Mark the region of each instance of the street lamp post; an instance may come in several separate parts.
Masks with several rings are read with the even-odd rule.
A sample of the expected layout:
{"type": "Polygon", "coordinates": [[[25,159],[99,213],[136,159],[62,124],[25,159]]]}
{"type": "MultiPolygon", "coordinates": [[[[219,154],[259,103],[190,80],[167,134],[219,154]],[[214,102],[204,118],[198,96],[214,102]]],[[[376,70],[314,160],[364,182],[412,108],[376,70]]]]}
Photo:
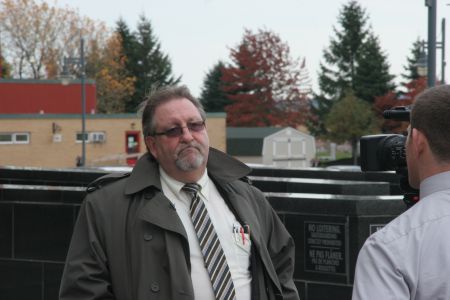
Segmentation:
{"type": "MultiPolygon", "coordinates": [[[[436,41],[436,29],[437,7],[437,0],[425,0],[425,6],[428,7],[428,39],[427,43],[423,42],[423,48],[427,47],[427,63],[426,67],[427,73],[427,83],[428,87],[433,87],[436,83],[436,49],[439,48],[442,50],[441,61],[441,84],[445,84],[445,67],[446,63],[445,60],[445,18],[442,19],[441,28],[442,36],[442,40],[439,42],[436,41]]],[[[423,63],[424,52],[422,52],[418,64],[418,69],[423,63]]]]}
{"type": "Polygon", "coordinates": [[[445,18],[443,18],[441,22],[441,30],[442,36],[440,44],[441,46],[441,84],[445,84],[445,68],[446,64],[445,57],[445,29],[446,25],[445,18]]]}
{"type": "Polygon", "coordinates": [[[86,101],[85,80],[85,71],[84,50],[84,40],[81,36],[80,43],[80,57],[81,77],[81,81],[82,103],[82,138],[83,136],[82,143],[82,154],[81,159],[80,166],[85,166],[86,162],[86,125],[85,127],[86,119],[86,101]]]}
{"type": "Polygon", "coordinates": [[[428,60],[427,57],[425,50],[425,42],[422,42],[421,44],[420,51],[420,55],[416,64],[417,72],[420,77],[422,77],[427,76],[428,72],[427,61],[428,60]]]}
{"type": "Polygon", "coordinates": [[[428,8],[428,44],[427,42],[428,48],[428,76],[427,80],[429,88],[435,86],[436,66],[436,20],[437,10],[436,8],[437,4],[437,0],[425,0],[425,4],[428,8]]]}
{"type": "Polygon", "coordinates": [[[81,96],[81,105],[82,111],[81,115],[82,123],[82,128],[81,132],[82,140],[82,152],[80,161],[77,162],[77,166],[85,166],[86,162],[86,138],[87,140],[86,131],[86,101],[85,78],[85,68],[84,45],[84,41],[83,37],[80,37],[80,58],[68,57],[64,57],[63,74],[62,84],[64,85],[68,84],[67,80],[68,76],[68,65],[73,64],[78,65],[80,69],[81,96]]]}

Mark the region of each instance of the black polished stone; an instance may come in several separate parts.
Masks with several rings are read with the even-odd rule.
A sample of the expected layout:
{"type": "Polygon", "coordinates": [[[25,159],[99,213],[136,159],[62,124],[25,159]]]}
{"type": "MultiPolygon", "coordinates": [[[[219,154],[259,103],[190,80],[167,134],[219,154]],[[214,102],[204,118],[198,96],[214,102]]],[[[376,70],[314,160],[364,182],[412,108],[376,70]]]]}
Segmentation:
{"type": "Polygon", "coordinates": [[[377,182],[359,181],[337,180],[319,179],[297,178],[265,177],[250,177],[254,186],[255,186],[264,192],[287,193],[305,193],[326,194],[349,195],[390,195],[390,186],[388,182],[377,182]]]}
{"type": "Polygon", "coordinates": [[[16,205],[14,222],[15,228],[14,234],[15,244],[15,257],[23,259],[40,259],[63,262],[64,261],[73,230],[73,213],[74,207],[69,205],[64,206],[58,205],[28,205],[16,205]]]}
{"type": "Polygon", "coordinates": [[[38,202],[43,203],[47,203],[51,202],[56,203],[67,203],[80,204],[86,194],[85,187],[75,187],[53,186],[27,185],[18,185],[6,185],[0,186],[0,201],[7,202],[21,202],[23,203],[28,202],[34,203],[38,202]]]}
{"type": "Polygon", "coordinates": [[[309,214],[332,215],[374,216],[378,215],[393,216],[397,216],[405,211],[406,207],[400,196],[369,196],[347,195],[332,195],[312,194],[290,193],[267,193],[267,198],[274,209],[278,212],[291,212],[295,214],[300,214],[304,213],[309,214]]]}
{"type": "Polygon", "coordinates": [[[378,172],[362,172],[344,171],[328,170],[320,168],[294,169],[268,167],[254,166],[250,175],[258,177],[270,177],[293,178],[303,178],[320,179],[341,180],[362,181],[379,182],[388,182],[390,187],[390,195],[400,195],[401,191],[399,185],[399,175],[392,171],[378,172]]]}
{"type": "Polygon", "coordinates": [[[0,300],[19,300],[42,299],[42,264],[40,263],[0,260],[0,300]]]}
{"type": "Polygon", "coordinates": [[[64,267],[64,264],[44,263],[44,276],[43,281],[44,287],[43,285],[44,297],[42,297],[46,300],[57,300],[58,298],[60,283],[64,267]]]}
{"type": "Polygon", "coordinates": [[[306,298],[306,286],[305,282],[298,281],[294,281],[296,287],[299,295],[300,299],[305,300],[306,298]]]}
{"type": "Polygon", "coordinates": [[[78,190],[66,190],[62,191],[62,202],[67,203],[77,204],[81,204],[83,200],[86,195],[86,191],[83,189],[84,190],[80,190],[76,189],[78,190]]]}
{"type": "Polygon", "coordinates": [[[69,186],[85,186],[97,178],[108,173],[100,170],[80,169],[51,169],[31,168],[9,167],[0,167],[0,183],[7,183],[31,185],[46,185],[69,186]]]}
{"type": "Polygon", "coordinates": [[[358,252],[368,236],[405,211],[406,207],[400,196],[374,196],[340,195],[303,194],[291,193],[267,193],[267,198],[279,216],[283,218],[286,227],[292,236],[296,245],[294,279],[300,291],[304,291],[306,295],[303,299],[324,299],[350,300],[356,262],[358,252]],[[304,286],[299,284],[304,282],[304,286]]]}
{"type": "Polygon", "coordinates": [[[0,257],[6,258],[11,257],[12,253],[12,204],[5,204],[0,202],[0,257]]]}
{"type": "Polygon", "coordinates": [[[346,180],[353,180],[362,181],[370,179],[374,181],[384,181],[381,179],[392,181],[398,181],[398,175],[391,171],[377,172],[369,172],[337,170],[330,170],[322,168],[298,168],[296,169],[290,168],[268,167],[260,166],[252,166],[251,176],[261,176],[278,177],[301,178],[333,179],[346,180]]]}
{"type": "Polygon", "coordinates": [[[303,299],[308,300],[340,300],[351,299],[352,291],[352,286],[344,286],[329,284],[311,283],[307,283],[307,296],[303,299]]]}
{"type": "Polygon", "coordinates": [[[16,186],[8,186],[3,188],[3,201],[9,201],[32,202],[61,202],[62,198],[62,192],[59,190],[52,190],[44,189],[40,186],[36,186],[33,188],[29,186],[22,186],[18,185],[16,186]]]}

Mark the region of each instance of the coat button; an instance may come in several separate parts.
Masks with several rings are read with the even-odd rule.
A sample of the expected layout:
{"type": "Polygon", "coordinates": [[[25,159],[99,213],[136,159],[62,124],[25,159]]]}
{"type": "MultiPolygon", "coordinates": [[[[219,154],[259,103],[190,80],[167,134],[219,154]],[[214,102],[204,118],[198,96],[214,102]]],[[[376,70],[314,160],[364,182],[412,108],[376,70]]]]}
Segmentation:
{"type": "Polygon", "coordinates": [[[154,237],[150,234],[144,234],[144,240],[147,241],[151,241],[153,238],[154,237]]]}
{"type": "Polygon", "coordinates": [[[154,282],[151,284],[151,291],[154,292],[159,292],[160,288],[158,283],[154,282]]]}

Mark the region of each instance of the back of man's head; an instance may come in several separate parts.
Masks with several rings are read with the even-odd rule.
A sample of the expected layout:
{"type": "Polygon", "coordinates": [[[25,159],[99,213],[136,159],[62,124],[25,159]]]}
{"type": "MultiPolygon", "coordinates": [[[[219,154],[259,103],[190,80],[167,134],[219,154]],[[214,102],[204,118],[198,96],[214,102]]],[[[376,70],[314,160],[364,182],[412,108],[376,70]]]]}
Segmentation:
{"type": "Polygon", "coordinates": [[[441,85],[426,90],[417,96],[414,103],[411,114],[411,128],[415,128],[422,132],[426,137],[432,152],[436,159],[441,162],[450,163],[450,85],[441,85]]]}

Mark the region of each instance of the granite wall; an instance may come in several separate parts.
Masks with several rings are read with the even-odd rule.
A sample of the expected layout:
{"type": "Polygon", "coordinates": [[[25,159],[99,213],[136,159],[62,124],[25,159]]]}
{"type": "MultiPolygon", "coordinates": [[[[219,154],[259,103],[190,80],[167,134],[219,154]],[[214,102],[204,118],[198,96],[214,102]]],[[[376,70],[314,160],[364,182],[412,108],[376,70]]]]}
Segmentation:
{"type": "MultiPolygon", "coordinates": [[[[318,170],[288,170],[262,168],[254,170],[250,177],[255,184],[267,194],[268,199],[295,240],[296,250],[295,281],[303,300],[343,300],[350,299],[357,253],[368,236],[406,209],[401,196],[392,194],[398,194],[397,177],[391,173],[378,173],[342,172],[318,170]]],[[[40,300],[56,300],[65,257],[75,222],[87,183],[106,173],[100,171],[23,169],[17,168],[0,168],[0,299],[5,300],[35,299],[40,300]]]]}

